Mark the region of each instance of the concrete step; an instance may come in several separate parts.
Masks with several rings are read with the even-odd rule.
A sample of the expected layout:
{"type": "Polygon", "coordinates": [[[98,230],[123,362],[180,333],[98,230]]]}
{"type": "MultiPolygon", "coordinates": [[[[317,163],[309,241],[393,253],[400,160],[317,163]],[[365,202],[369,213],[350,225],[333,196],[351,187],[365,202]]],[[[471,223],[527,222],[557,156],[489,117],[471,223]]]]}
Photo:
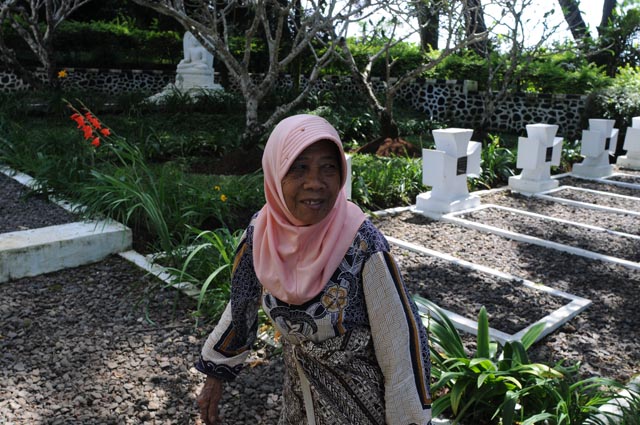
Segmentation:
{"type": "Polygon", "coordinates": [[[32,276],[87,264],[101,260],[109,255],[129,250],[132,244],[132,234],[130,229],[119,223],[112,221],[85,221],[0,234],[0,283],[23,277],[32,276]]]}

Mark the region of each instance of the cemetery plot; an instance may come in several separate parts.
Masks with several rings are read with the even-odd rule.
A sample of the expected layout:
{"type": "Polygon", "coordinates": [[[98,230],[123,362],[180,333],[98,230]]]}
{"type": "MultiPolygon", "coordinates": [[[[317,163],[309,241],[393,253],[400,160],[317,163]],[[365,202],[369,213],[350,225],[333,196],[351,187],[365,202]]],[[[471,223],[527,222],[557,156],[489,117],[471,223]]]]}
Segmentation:
{"type": "MultiPolygon", "coordinates": [[[[613,231],[594,226],[582,224],[567,220],[545,216],[525,211],[494,205],[487,204],[473,210],[462,213],[450,214],[446,218],[467,226],[472,226],[476,225],[478,229],[499,233],[509,237],[513,237],[548,246],[557,249],[564,249],[555,245],[559,244],[600,254],[604,256],[622,259],[636,263],[640,263],[640,236],[613,231]],[[547,240],[554,244],[544,244],[547,240]]],[[[581,255],[589,255],[576,250],[571,252],[581,255]]],[[[635,265],[640,269],[640,264],[635,265]]]]}
{"type": "Polygon", "coordinates": [[[477,326],[477,317],[481,307],[485,306],[488,313],[491,337],[503,343],[510,340],[518,340],[534,324],[540,322],[546,323],[546,328],[540,338],[548,334],[576,315],[589,305],[590,301],[488,268],[482,267],[390,237],[390,242],[395,245],[393,252],[398,262],[407,286],[413,295],[431,300],[446,311],[448,316],[459,329],[475,334],[477,326]]]}
{"type": "Polygon", "coordinates": [[[640,215],[640,197],[635,196],[631,196],[579,187],[561,186],[561,187],[536,195],[545,199],[553,198],[559,201],[572,201],[587,205],[589,204],[607,209],[613,209],[631,214],[640,215]]]}
{"type": "Polygon", "coordinates": [[[628,174],[621,173],[617,173],[602,179],[609,181],[625,183],[634,185],[638,185],[638,189],[640,189],[640,175],[628,174]]]}
{"type": "Polygon", "coordinates": [[[591,304],[573,319],[545,338],[541,344],[535,344],[528,352],[535,361],[565,361],[567,365],[579,360],[590,374],[628,378],[627,365],[637,365],[640,360],[640,316],[637,311],[640,304],[640,272],[618,264],[610,263],[559,251],[442,221],[405,211],[390,217],[376,217],[372,219],[385,235],[398,239],[478,265],[490,268],[591,300],[591,304]]]}
{"type": "Polygon", "coordinates": [[[578,205],[570,205],[558,202],[552,199],[543,199],[536,197],[526,196],[505,190],[491,192],[480,197],[483,204],[494,204],[557,218],[568,218],[572,221],[579,223],[600,227],[614,231],[636,235],[640,235],[640,221],[636,215],[613,211],[602,211],[602,213],[594,213],[593,209],[578,205]]]}
{"type": "Polygon", "coordinates": [[[79,220],[77,216],[54,204],[48,200],[42,197],[29,195],[29,190],[22,184],[1,172],[0,173],[0,233],[5,233],[45,227],[55,225],[71,223],[79,220]]]}
{"type": "Polygon", "coordinates": [[[627,184],[618,184],[614,181],[609,181],[601,178],[597,179],[580,178],[570,177],[564,177],[559,180],[560,186],[568,186],[594,190],[632,197],[640,197],[640,187],[631,186],[627,184]]]}

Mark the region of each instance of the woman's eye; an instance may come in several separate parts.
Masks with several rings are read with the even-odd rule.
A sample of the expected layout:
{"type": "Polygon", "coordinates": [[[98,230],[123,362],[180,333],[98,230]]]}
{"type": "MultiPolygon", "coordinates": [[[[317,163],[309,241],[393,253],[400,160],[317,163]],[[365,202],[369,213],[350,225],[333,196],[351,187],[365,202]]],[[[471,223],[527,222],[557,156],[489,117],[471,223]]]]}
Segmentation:
{"type": "Polygon", "coordinates": [[[300,173],[305,171],[306,167],[304,164],[299,163],[295,163],[293,164],[292,164],[287,173],[287,174],[300,173]]]}

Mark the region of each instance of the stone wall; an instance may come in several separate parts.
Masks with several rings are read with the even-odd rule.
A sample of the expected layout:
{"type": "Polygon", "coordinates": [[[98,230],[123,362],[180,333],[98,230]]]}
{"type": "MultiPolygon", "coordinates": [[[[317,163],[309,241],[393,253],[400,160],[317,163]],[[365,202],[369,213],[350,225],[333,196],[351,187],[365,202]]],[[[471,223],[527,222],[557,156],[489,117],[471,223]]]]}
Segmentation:
{"type": "MultiPolygon", "coordinates": [[[[558,136],[574,138],[582,131],[581,118],[586,100],[586,96],[576,95],[540,95],[515,93],[510,94],[496,105],[495,111],[486,130],[494,131],[498,130],[524,134],[526,124],[536,123],[559,124],[558,136]]],[[[413,83],[406,85],[398,94],[397,99],[406,101],[428,118],[465,128],[480,129],[485,93],[477,91],[477,85],[474,81],[460,80],[440,80],[416,79],[413,83]]],[[[151,94],[159,93],[166,85],[175,82],[175,71],[80,69],[67,69],[67,76],[62,81],[63,87],[71,89],[90,89],[100,91],[111,95],[136,91],[142,91],[151,94]]],[[[349,76],[332,76],[316,82],[316,90],[336,90],[348,95],[358,95],[359,89],[349,76]]],[[[27,85],[10,72],[0,70],[0,92],[8,92],[28,89],[27,85]]],[[[294,85],[291,76],[284,75],[278,83],[278,89],[292,89],[294,85]]],[[[238,91],[238,85],[231,81],[225,88],[229,91],[238,91]]],[[[384,81],[374,79],[374,86],[380,89],[385,85],[384,81]]],[[[214,81],[222,83],[217,72],[214,81]]]]}

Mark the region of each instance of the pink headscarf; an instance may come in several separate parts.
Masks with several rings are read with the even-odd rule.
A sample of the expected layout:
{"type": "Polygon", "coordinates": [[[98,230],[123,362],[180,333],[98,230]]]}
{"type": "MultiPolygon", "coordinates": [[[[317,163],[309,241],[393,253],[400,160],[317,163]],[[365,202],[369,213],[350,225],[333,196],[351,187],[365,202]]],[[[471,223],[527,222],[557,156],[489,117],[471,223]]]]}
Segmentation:
{"type": "Polygon", "coordinates": [[[319,294],[341,262],[366,215],[354,204],[347,201],[344,186],[346,179],[346,162],[340,138],[335,129],[323,118],[311,115],[297,115],[282,120],[275,128],[268,139],[262,159],[266,204],[260,211],[256,220],[253,238],[253,253],[255,270],[260,283],[278,299],[291,304],[300,305],[319,294]],[[340,153],[342,176],[342,189],[331,212],[320,223],[305,226],[290,213],[285,202],[281,182],[293,162],[303,150],[319,140],[329,140],[335,143],[340,153]]]}

